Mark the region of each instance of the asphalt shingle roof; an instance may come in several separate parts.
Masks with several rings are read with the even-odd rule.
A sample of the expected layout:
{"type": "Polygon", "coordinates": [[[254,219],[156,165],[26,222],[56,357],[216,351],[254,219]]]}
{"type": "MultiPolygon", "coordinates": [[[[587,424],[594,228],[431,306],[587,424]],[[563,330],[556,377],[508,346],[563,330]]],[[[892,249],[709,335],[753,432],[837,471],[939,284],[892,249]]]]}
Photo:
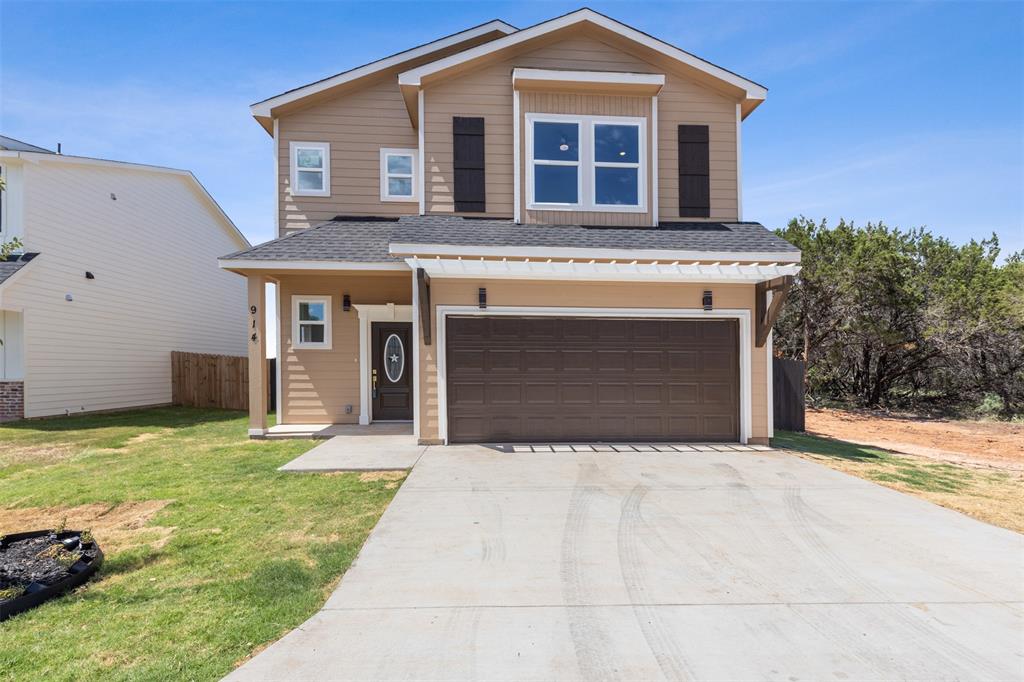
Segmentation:
{"type": "Polygon", "coordinates": [[[29,253],[18,256],[11,256],[6,260],[0,260],[0,284],[2,284],[20,270],[29,264],[38,254],[36,253],[29,253]]]}
{"type": "Polygon", "coordinates": [[[400,261],[389,254],[389,243],[392,232],[398,222],[377,221],[331,221],[222,257],[223,260],[302,260],[358,262],[400,261]]]}
{"type": "Polygon", "coordinates": [[[615,227],[572,225],[521,225],[509,220],[485,220],[465,219],[459,216],[404,216],[396,221],[346,219],[330,221],[224,257],[225,260],[299,260],[361,262],[380,262],[401,260],[389,254],[390,244],[440,244],[456,246],[583,248],[631,250],[707,251],[716,253],[747,252],[798,253],[798,249],[757,222],[716,223],[696,222],[664,223],[658,227],[615,227]]]}
{"type": "Polygon", "coordinates": [[[467,220],[460,217],[424,216],[415,221],[400,220],[391,238],[392,244],[440,244],[466,246],[510,246],[568,248],[592,248],[626,250],[662,250],[728,252],[797,252],[797,248],[756,222],[715,223],[699,222],[664,223],[658,227],[615,227],[572,225],[521,225],[509,220],[467,220]]]}

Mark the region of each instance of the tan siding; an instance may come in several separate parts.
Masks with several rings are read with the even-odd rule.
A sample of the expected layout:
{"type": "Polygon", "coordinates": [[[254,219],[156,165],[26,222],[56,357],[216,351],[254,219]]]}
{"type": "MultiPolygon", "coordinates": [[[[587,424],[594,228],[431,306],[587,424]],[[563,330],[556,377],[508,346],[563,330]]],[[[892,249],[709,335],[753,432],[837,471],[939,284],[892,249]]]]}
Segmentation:
{"type": "MultiPolygon", "coordinates": [[[[486,172],[487,216],[510,218],[513,214],[513,94],[511,76],[514,67],[597,70],[666,74],[666,84],[659,96],[658,112],[659,202],[661,220],[678,220],[678,171],[677,126],[682,123],[707,124],[711,129],[711,220],[733,220],[737,218],[737,176],[735,122],[735,99],[677,73],[672,73],[580,31],[564,33],[557,42],[462,73],[456,77],[425,88],[425,126],[426,212],[453,213],[451,117],[456,116],[483,116],[486,120],[486,172]]],[[[642,214],[615,213],[582,215],[577,212],[572,219],[590,223],[621,224],[631,220],[643,221],[642,214]]],[[[545,222],[565,222],[566,212],[540,212],[532,218],[545,222]]],[[[607,106],[613,109],[622,97],[606,95],[607,106]]],[[[521,111],[528,111],[525,92],[521,97],[521,111]]]]}
{"type": "Polygon", "coordinates": [[[380,181],[379,152],[381,148],[417,148],[418,136],[412,126],[394,75],[389,75],[376,83],[286,116],[279,120],[278,144],[280,225],[282,234],[295,229],[308,227],[338,215],[398,215],[418,213],[418,201],[404,202],[380,201],[380,181]],[[290,172],[289,143],[295,141],[330,143],[331,197],[292,196],[290,190],[290,172]]]}
{"type": "Polygon", "coordinates": [[[356,276],[319,275],[315,276],[287,275],[279,277],[280,307],[279,318],[281,343],[282,423],[303,424],[357,423],[359,414],[359,317],[354,307],[349,313],[341,310],[342,295],[349,293],[353,304],[380,304],[391,303],[407,305],[411,303],[411,280],[409,274],[364,274],[356,276]],[[292,295],[331,296],[332,345],[330,349],[293,349],[292,330],[292,295]],[[346,405],[352,405],[352,413],[346,414],[346,405]]]}
{"type": "Polygon", "coordinates": [[[709,125],[710,152],[711,220],[736,220],[738,216],[737,192],[736,101],[674,74],[666,74],[666,83],[658,97],[659,185],[659,218],[664,221],[695,219],[679,217],[678,182],[678,124],[709,125]]]}
{"type": "Polygon", "coordinates": [[[45,161],[24,166],[25,237],[27,249],[42,253],[3,297],[5,304],[24,308],[26,415],[31,417],[167,403],[171,400],[170,352],[174,350],[242,356],[246,354],[246,280],[217,267],[216,258],[240,248],[186,177],[134,169],[45,161]],[[85,271],[93,272],[96,279],[86,280],[85,271]]]}
{"type": "MultiPolygon", "coordinates": [[[[651,284],[540,282],[497,280],[434,279],[431,284],[432,324],[436,331],[436,305],[476,305],[478,287],[486,287],[490,306],[626,307],[635,307],[641,300],[645,308],[699,308],[703,289],[713,289],[716,308],[749,309],[753,319],[754,285],[651,284]]],[[[421,439],[438,439],[437,343],[427,346],[421,342],[419,363],[421,439]]],[[[767,438],[767,378],[765,373],[767,354],[765,349],[751,346],[752,437],[758,439],[767,438]]]]}

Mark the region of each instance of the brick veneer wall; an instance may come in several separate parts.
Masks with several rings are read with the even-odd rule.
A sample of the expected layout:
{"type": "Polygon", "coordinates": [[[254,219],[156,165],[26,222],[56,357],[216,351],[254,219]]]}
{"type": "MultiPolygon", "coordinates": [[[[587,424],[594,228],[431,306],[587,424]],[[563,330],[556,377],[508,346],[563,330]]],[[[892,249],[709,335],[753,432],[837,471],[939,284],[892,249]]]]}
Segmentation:
{"type": "Polygon", "coordinates": [[[0,422],[16,420],[24,418],[24,386],[22,381],[0,381],[0,422]]]}

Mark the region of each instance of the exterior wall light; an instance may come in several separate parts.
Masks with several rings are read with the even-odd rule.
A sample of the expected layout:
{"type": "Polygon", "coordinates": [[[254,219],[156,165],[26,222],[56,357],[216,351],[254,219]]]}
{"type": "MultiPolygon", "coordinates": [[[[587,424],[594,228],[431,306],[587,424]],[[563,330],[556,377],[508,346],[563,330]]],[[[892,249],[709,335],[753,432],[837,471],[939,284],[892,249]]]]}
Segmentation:
{"type": "Polygon", "coordinates": [[[702,299],[703,309],[706,311],[710,311],[713,309],[713,305],[712,290],[704,290],[702,299]]]}

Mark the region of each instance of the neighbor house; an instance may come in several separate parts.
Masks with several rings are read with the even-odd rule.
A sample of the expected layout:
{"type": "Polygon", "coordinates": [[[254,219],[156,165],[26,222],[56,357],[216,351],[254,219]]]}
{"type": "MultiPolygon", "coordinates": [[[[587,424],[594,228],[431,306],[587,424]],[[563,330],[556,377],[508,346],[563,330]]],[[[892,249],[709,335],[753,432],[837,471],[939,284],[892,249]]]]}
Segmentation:
{"type": "Polygon", "coordinates": [[[276,282],[279,343],[277,421],[295,433],[319,425],[411,420],[420,442],[607,441],[735,441],[765,443],[772,434],[771,326],[801,260],[798,249],[742,214],[741,129],[743,120],[766,99],[765,87],[586,8],[521,30],[495,20],[254,104],[251,113],[274,139],[278,239],[221,258],[220,266],[248,277],[250,301],[250,435],[266,435],[263,284],[276,282]]]}
{"type": "Polygon", "coordinates": [[[190,171],[64,155],[0,136],[0,173],[7,187],[0,195],[0,243],[21,239],[23,249],[0,264],[0,420],[171,403],[171,351],[245,355],[246,296],[244,282],[217,267],[217,255],[250,245],[190,171]]]}

